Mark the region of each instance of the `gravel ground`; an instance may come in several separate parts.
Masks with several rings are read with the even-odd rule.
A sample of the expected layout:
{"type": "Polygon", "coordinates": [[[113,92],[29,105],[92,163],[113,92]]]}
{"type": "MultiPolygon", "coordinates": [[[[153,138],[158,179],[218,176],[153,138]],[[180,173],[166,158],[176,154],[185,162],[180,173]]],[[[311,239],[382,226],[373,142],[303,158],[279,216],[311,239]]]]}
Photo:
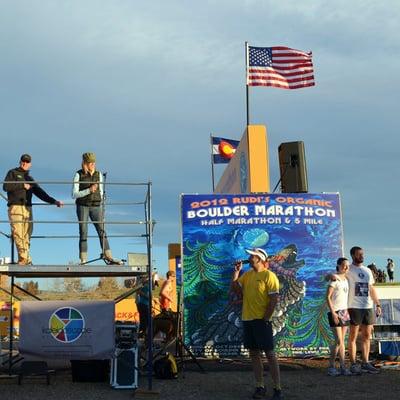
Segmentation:
{"type": "MultiPolygon", "coordinates": [[[[147,393],[147,381],[145,377],[140,378],[139,389],[135,392],[131,390],[114,390],[106,383],[80,383],[72,382],[70,370],[57,371],[51,379],[51,386],[46,386],[44,378],[24,379],[22,386],[17,385],[16,379],[0,379],[0,386],[1,399],[14,400],[30,400],[55,399],[59,400],[82,399],[130,399],[134,397],[140,399],[148,399],[155,398],[176,400],[201,399],[217,400],[230,399],[250,399],[253,388],[253,381],[251,369],[248,362],[213,362],[201,361],[207,373],[200,373],[196,365],[186,363],[186,370],[175,380],[153,380],[153,393],[147,393]]],[[[286,400],[306,399],[311,400],[332,399],[361,400],[398,400],[400,396],[400,370],[383,370],[377,375],[368,375],[332,378],[326,375],[326,361],[283,361],[282,366],[282,379],[284,396],[286,400]]],[[[270,383],[269,376],[266,381],[270,383]]]]}

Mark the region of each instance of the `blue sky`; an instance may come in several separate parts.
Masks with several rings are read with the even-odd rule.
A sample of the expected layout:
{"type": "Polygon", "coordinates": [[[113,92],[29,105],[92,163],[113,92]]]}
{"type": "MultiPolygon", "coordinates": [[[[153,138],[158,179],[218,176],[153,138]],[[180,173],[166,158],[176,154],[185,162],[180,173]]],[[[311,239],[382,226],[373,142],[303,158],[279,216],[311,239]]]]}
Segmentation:
{"type": "MultiPolygon", "coordinates": [[[[267,126],[270,151],[271,187],[279,180],[277,149],[281,142],[300,140],[305,141],[310,192],[340,192],[342,197],[345,250],[358,243],[366,249],[367,261],[382,265],[389,256],[400,264],[400,247],[398,230],[399,212],[397,202],[400,192],[397,182],[399,138],[398,119],[400,44],[398,27],[400,5],[397,0],[381,2],[371,1],[225,1],[186,2],[182,1],[67,1],[1,1],[0,6],[0,114],[2,154],[0,164],[3,174],[16,165],[20,155],[26,151],[33,156],[32,175],[39,181],[69,181],[79,167],[82,153],[90,150],[97,154],[99,169],[108,172],[107,179],[114,182],[153,182],[155,230],[154,241],[156,263],[161,271],[167,268],[167,243],[179,241],[179,193],[206,193],[211,191],[209,133],[239,139],[245,127],[245,94],[244,41],[256,46],[284,45],[313,52],[317,87],[295,91],[251,87],[251,122],[267,126]]],[[[34,240],[32,251],[35,263],[62,263],[77,259],[77,240],[55,240],[50,241],[34,240]]],[[[145,247],[136,240],[111,240],[115,255],[125,258],[127,252],[143,251],[145,247]]],[[[42,212],[36,206],[35,217],[75,219],[73,206],[60,210],[46,207],[42,212]]],[[[55,187],[43,185],[51,194],[72,203],[69,185],[55,187]]],[[[117,208],[108,209],[108,219],[130,218],[133,213],[117,208]]],[[[0,256],[8,255],[7,241],[0,237],[0,256]]],[[[93,258],[99,254],[98,243],[92,242],[89,249],[93,258]]],[[[121,198],[120,190],[110,189],[109,200],[121,198]]],[[[7,220],[5,204],[0,207],[0,220],[7,220]]],[[[62,229],[76,234],[76,225],[64,225],[62,229]]],[[[51,233],[45,228],[36,226],[36,233],[51,233]]],[[[124,198],[137,199],[141,194],[125,194],[124,198]]],[[[109,234],[122,231],[109,227],[109,234]]],[[[3,223],[0,230],[9,230],[3,223]]]]}

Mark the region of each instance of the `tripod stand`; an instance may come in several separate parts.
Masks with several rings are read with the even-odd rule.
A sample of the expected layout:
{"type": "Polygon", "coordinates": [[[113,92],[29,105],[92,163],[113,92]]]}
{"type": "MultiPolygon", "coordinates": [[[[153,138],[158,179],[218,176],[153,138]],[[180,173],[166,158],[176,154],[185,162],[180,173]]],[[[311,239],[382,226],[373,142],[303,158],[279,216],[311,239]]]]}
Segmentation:
{"type": "Polygon", "coordinates": [[[190,349],[184,342],[183,335],[183,285],[181,285],[179,293],[177,316],[178,316],[177,321],[177,332],[175,340],[176,346],[175,353],[178,358],[179,356],[179,363],[181,367],[182,372],[184,375],[185,365],[185,352],[190,358],[197,366],[202,373],[206,372],[199,362],[196,357],[190,349]]]}
{"type": "Polygon", "coordinates": [[[176,322],[172,317],[171,320],[172,323],[176,324],[176,332],[175,337],[166,342],[158,352],[154,356],[154,360],[160,355],[164,353],[167,349],[175,343],[175,355],[177,362],[181,369],[182,373],[184,373],[185,367],[185,357],[188,356],[197,366],[202,373],[206,372],[199,362],[196,357],[190,349],[184,342],[183,337],[183,285],[181,285],[180,290],[178,294],[178,300],[176,318],[176,322]]]}

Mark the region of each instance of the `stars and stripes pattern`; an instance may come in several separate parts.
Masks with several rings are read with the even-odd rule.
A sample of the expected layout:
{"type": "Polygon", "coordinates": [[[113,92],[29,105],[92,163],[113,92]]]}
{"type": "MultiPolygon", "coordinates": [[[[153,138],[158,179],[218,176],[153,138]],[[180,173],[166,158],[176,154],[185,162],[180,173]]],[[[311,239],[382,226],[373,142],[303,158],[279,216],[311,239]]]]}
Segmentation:
{"type": "Polygon", "coordinates": [[[258,47],[248,46],[248,53],[247,80],[247,86],[268,86],[287,89],[298,89],[315,85],[312,58],[312,53],[281,46],[269,47],[258,47]]]}

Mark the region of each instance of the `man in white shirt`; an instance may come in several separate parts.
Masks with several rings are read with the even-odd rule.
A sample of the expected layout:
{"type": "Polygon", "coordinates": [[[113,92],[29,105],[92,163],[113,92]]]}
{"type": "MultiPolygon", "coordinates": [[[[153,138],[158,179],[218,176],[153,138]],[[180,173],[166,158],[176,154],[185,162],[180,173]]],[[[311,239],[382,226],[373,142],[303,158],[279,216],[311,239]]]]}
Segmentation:
{"type": "Polygon", "coordinates": [[[351,248],[350,253],[353,261],[347,274],[347,278],[349,283],[348,309],[351,319],[350,333],[348,343],[348,348],[351,365],[350,370],[353,374],[360,374],[361,372],[376,373],[380,371],[369,363],[370,339],[372,333],[375,316],[381,316],[381,306],[374,285],[374,279],[370,270],[363,265],[364,259],[364,253],[362,248],[356,246],[351,248]],[[361,350],[362,356],[362,362],[360,367],[356,362],[356,341],[359,331],[361,332],[361,340],[362,346],[361,350]],[[374,309],[374,303],[376,308],[374,309]]]}

